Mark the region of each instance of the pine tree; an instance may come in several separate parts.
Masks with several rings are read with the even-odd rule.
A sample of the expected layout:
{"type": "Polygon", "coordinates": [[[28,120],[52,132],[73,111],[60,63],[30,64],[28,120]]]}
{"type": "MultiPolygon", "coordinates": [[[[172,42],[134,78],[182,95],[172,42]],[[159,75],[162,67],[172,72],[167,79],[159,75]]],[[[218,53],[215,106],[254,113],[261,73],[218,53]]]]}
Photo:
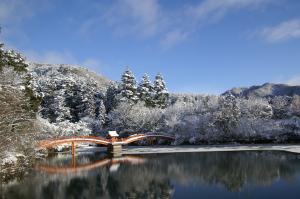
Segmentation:
{"type": "Polygon", "coordinates": [[[139,99],[144,102],[145,102],[145,105],[149,107],[150,106],[154,107],[153,96],[153,89],[154,89],[152,84],[149,79],[149,76],[146,74],[144,74],[140,83],[138,87],[138,91],[139,99]]]}
{"type": "Polygon", "coordinates": [[[111,84],[108,88],[106,92],[104,103],[106,109],[106,113],[108,113],[116,107],[117,107],[118,101],[117,97],[120,93],[120,91],[118,87],[118,85],[113,83],[114,84],[111,84]]]}
{"type": "Polygon", "coordinates": [[[169,96],[169,94],[166,88],[166,84],[164,80],[162,75],[160,73],[156,75],[154,83],[154,98],[155,104],[157,107],[164,108],[166,107],[168,102],[169,96]]]}
{"type": "Polygon", "coordinates": [[[5,50],[4,48],[4,44],[2,43],[0,43],[0,72],[2,71],[3,67],[7,66],[12,67],[14,71],[22,73],[25,72],[27,72],[27,68],[28,66],[25,62],[25,60],[20,53],[17,52],[13,50],[5,50]]]}
{"type": "Polygon", "coordinates": [[[125,101],[130,100],[128,101],[136,102],[138,101],[137,90],[136,81],[133,73],[128,69],[123,73],[122,77],[121,90],[121,94],[122,96],[121,101],[125,101]]]}
{"type": "Polygon", "coordinates": [[[101,126],[103,126],[105,123],[107,119],[107,116],[105,107],[103,97],[101,97],[101,98],[97,96],[96,101],[96,105],[95,114],[96,120],[97,118],[101,126]]]}

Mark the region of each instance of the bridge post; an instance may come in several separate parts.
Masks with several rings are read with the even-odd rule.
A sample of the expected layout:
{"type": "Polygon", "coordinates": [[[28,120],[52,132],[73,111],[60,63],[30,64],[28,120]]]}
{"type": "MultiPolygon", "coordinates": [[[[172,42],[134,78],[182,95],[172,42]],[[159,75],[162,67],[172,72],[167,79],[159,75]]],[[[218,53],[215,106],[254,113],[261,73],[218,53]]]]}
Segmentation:
{"type": "Polygon", "coordinates": [[[120,144],[116,144],[112,143],[108,145],[107,148],[107,152],[110,156],[114,157],[118,157],[122,156],[122,145],[120,144]]]}
{"type": "Polygon", "coordinates": [[[75,155],[75,144],[76,143],[72,142],[72,155],[75,155]]]}
{"type": "Polygon", "coordinates": [[[76,163],[75,154],[76,153],[75,150],[75,142],[72,142],[72,165],[74,169],[76,167],[76,163]]]}

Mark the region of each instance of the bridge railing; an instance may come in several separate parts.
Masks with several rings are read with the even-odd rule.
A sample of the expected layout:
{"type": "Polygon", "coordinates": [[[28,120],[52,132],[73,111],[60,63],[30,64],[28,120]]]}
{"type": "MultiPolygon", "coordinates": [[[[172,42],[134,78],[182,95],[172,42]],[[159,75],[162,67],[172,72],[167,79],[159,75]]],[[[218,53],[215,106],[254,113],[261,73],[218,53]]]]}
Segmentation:
{"type": "Polygon", "coordinates": [[[161,134],[157,134],[151,133],[153,134],[147,133],[149,134],[139,134],[132,136],[127,137],[127,138],[123,141],[127,144],[141,140],[149,138],[153,138],[157,137],[158,138],[162,138],[166,139],[175,140],[175,137],[169,136],[171,135],[161,134]]]}
{"type": "Polygon", "coordinates": [[[150,137],[157,137],[166,139],[170,139],[174,140],[175,138],[169,135],[163,134],[154,134],[147,133],[149,134],[137,134],[130,136],[126,138],[119,138],[109,139],[101,137],[93,136],[74,136],[66,137],[54,138],[46,140],[42,140],[38,143],[38,147],[41,148],[47,148],[55,145],[71,143],[78,142],[85,143],[89,143],[87,142],[102,144],[106,145],[114,143],[127,144],[150,137]]]}
{"type": "Polygon", "coordinates": [[[86,143],[90,142],[95,143],[105,143],[109,144],[111,141],[110,139],[102,138],[104,137],[90,136],[71,136],[69,137],[65,137],[55,138],[44,140],[39,141],[37,146],[39,147],[37,148],[47,148],[47,146],[51,146],[55,145],[64,144],[75,142],[79,142],[86,143]]]}

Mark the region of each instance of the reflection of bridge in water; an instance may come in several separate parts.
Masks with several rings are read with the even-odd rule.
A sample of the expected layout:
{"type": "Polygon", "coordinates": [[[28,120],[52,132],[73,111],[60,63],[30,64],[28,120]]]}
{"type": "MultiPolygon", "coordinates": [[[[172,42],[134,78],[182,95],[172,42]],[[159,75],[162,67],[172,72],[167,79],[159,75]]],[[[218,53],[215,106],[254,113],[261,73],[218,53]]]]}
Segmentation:
{"type": "Polygon", "coordinates": [[[99,168],[106,166],[110,166],[110,170],[113,171],[118,169],[119,164],[124,163],[128,163],[133,165],[138,164],[142,164],[146,162],[146,159],[141,157],[135,156],[125,156],[123,157],[115,158],[109,159],[111,158],[106,158],[91,163],[79,165],[76,165],[76,161],[73,156],[72,159],[72,165],[68,166],[61,167],[48,165],[37,165],[36,170],[48,173],[57,174],[64,174],[77,173],[87,171],[94,169],[99,168]]]}
{"type": "Polygon", "coordinates": [[[159,134],[138,134],[127,137],[128,138],[123,138],[113,137],[109,139],[107,138],[91,136],[85,136],[63,137],[54,139],[44,140],[43,140],[38,143],[38,149],[48,149],[58,145],[71,143],[72,145],[72,153],[74,156],[75,152],[75,143],[93,143],[107,146],[108,152],[109,152],[113,155],[120,155],[122,151],[122,145],[126,145],[140,140],[149,139],[158,139],[156,138],[171,140],[173,141],[175,138],[169,135],[159,134]]]}

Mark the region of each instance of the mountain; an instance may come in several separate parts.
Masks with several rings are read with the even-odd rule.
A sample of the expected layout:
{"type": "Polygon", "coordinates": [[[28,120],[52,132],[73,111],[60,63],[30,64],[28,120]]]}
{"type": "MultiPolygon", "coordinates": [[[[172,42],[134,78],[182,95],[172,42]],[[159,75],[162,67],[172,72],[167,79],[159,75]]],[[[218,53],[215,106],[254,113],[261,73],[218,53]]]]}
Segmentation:
{"type": "Polygon", "coordinates": [[[258,86],[252,86],[248,88],[234,88],[223,93],[222,95],[231,94],[237,97],[246,98],[253,98],[251,97],[260,98],[271,98],[277,96],[289,96],[300,95],[300,86],[292,86],[284,84],[265,83],[265,84],[258,86]]]}

